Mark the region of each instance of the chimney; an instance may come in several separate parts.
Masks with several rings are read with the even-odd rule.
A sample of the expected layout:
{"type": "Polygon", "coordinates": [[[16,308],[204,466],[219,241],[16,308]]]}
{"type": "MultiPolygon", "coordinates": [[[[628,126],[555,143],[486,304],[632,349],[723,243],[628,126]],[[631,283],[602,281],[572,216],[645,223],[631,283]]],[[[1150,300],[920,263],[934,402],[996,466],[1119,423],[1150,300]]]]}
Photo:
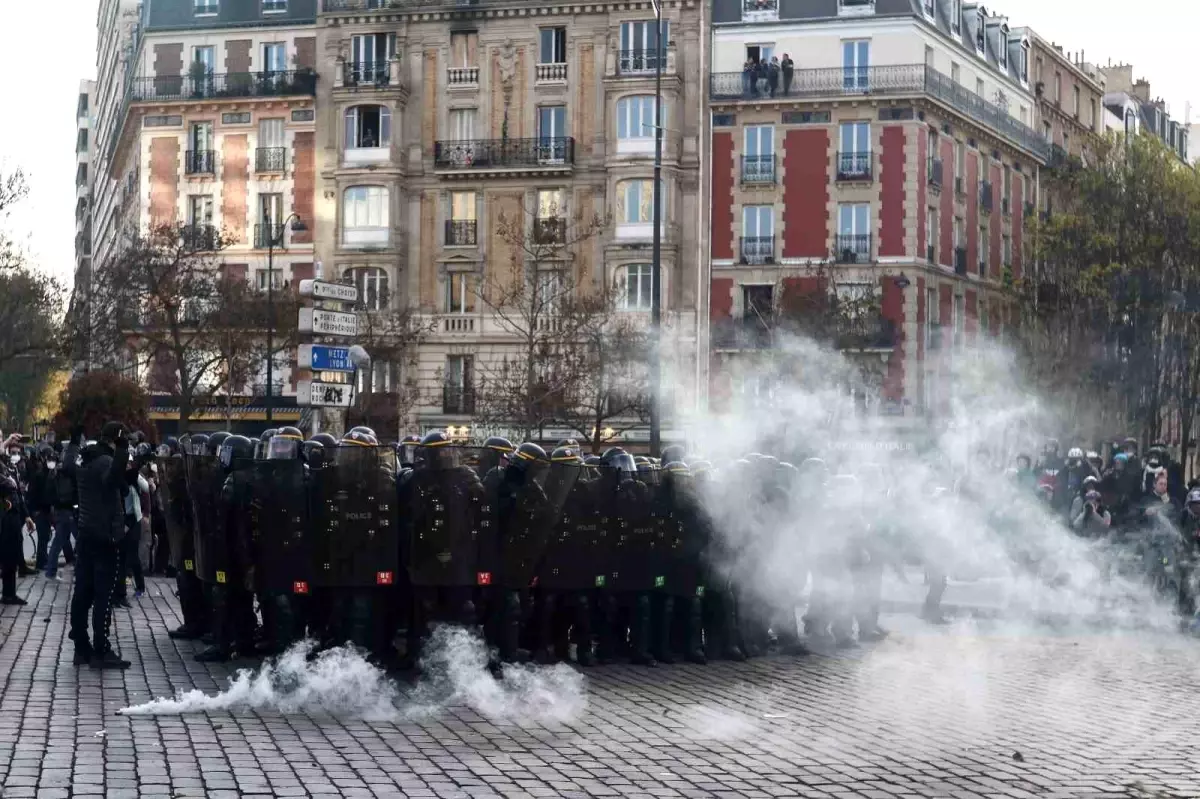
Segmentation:
{"type": "Polygon", "coordinates": [[[1131,93],[1147,104],[1151,102],[1151,90],[1149,81],[1143,78],[1136,80],[1133,84],[1131,93]]]}

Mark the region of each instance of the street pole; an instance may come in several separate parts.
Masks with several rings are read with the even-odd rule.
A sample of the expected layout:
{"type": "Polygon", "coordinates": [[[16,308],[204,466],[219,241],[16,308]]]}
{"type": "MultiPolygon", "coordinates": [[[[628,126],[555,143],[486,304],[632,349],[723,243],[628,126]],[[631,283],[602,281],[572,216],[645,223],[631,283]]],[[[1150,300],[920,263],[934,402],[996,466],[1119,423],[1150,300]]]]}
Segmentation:
{"type": "Polygon", "coordinates": [[[661,327],[661,218],[662,212],[661,183],[662,161],[662,95],[661,84],[664,49],[662,38],[662,9],[659,0],[653,0],[656,22],[655,95],[655,152],[653,178],[653,205],[651,315],[651,324],[653,349],[650,366],[651,397],[650,418],[650,454],[654,457],[659,456],[661,449],[661,349],[662,344],[661,327]]]}
{"type": "Polygon", "coordinates": [[[268,315],[266,349],[266,381],[265,414],[267,424],[269,428],[273,420],[272,382],[273,376],[273,330],[274,326],[273,305],[273,251],[275,239],[275,234],[272,217],[268,216],[267,221],[268,256],[267,303],[268,315]]]}

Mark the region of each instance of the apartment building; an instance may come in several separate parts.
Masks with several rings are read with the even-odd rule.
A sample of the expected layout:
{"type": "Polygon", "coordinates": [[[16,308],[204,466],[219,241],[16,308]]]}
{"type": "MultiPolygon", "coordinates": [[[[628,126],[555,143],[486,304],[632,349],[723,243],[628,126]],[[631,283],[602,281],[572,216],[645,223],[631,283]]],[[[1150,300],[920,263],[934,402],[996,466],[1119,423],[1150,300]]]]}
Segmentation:
{"type": "Polygon", "coordinates": [[[843,297],[875,295],[880,317],[854,349],[865,358],[879,360],[876,396],[857,399],[888,415],[935,416],[945,401],[941,375],[959,347],[976,336],[1003,328],[1006,313],[998,289],[1024,270],[1023,220],[1033,209],[1038,169],[1048,159],[1051,143],[1034,129],[1037,111],[1030,38],[984,5],[953,0],[816,0],[802,4],[776,0],[713,0],[711,102],[710,404],[772,400],[772,310],[787,304],[790,292],[835,291],[843,297]],[[778,60],[779,72],[755,68],[778,60]]]}
{"type": "MultiPolygon", "coordinates": [[[[650,306],[655,97],[655,10],[648,0],[579,4],[514,0],[414,3],[367,0],[323,0],[319,21],[318,139],[317,255],[327,278],[353,280],[370,308],[382,313],[409,307],[432,326],[415,365],[375,363],[370,378],[374,392],[387,393],[415,367],[420,403],[405,427],[473,426],[475,375],[511,350],[512,336],[478,296],[485,283],[510,267],[513,247],[500,236],[500,221],[526,218],[535,235],[558,235],[569,218],[598,216],[606,221],[599,235],[577,246],[570,265],[586,288],[614,287],[622,309],[648,321],[650,306]]],[[[696,330],[703,286],[700,181],[706,145],[704,8],[695,0],[662,2],[665,47],[661,64],[663,109],[661,293],[673,403],[694,404],[702,361],[696,330]]],[[[637,428],[621,441],[635,446],[646,440],[647,430],[637,428]]],[[[567,431],[546,431],[549,440],[567,431]]]]}
{"type": "Polygon", "coordinates": [[[1106,82],[1106,93],[1103,100],[1105,107],[1109,110],[1112,128],[1125,134],[1146,132],[1157,137],[1183,161],[1189,163],[1189,123],[1172,118],[1164,100],[1152,94],[1150,82],[1143,78],[1135,79],[1132,64],[1123,63],[1111,64],[1098,68],[1106,82]]]}
{"type": "MultiPolygon", "coordinates": [[[[73,284],[83,290],[74,296],[70,314],[87,314],[86,289],[90,282],[92,255],[92,206],[93,202],[91,173],[94,145],[91,126],[93,97],[95,93],[95,82],[86,80],[81,80],[76,103],[76,133],[75,156],[76,161],[75,244],[75,267],[73,271],[73,284]]],[[[79,342],[79,347],[73,355],[73,371],[85,371],[89,358],[87,340],[79,342]]]]}
{"type": "Polygon", "coordinates": [[[1061,45],[1047,41],[1030,28],[1022,28],[1015,31],[1031,43],[1034,92],[1037,99],[1037,126],[1051,146],[1050,166],[1056,166],[1065,162],[1067,157],[1084,158],[1095,138],[1103,135],[1106,129],[1104,115],[1105,78],[1098,68],[1084,61],[1083,53],[1065,54],[1061,45]]]}

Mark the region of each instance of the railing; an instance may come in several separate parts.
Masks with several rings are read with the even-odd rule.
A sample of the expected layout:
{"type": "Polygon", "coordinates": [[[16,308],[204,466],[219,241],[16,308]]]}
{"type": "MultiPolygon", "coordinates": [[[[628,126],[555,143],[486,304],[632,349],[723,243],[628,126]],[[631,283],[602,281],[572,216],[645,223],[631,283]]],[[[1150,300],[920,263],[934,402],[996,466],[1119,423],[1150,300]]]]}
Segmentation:
{"type": "Polygon", "coordinates": [[[390,67],[387,60],[377,60],[368,62],[345,62],[343,69],[343,85],[353,87],[365,86],[386,87],[390,82],[390,67]]]}
{"type": "Polygon", "coordinates": [[[551,166],[558,166],[574,163],[574,138],[543,138],[437,141],[434,147],[434,166],[441,169],[494,169],[551,166]]]}
{"type": "Polygon", "coordinates": [[[719,350],[758,350],[771,348],[773,342],[772,329],[752,311],[748,310],[747,315],[740,320],[728,319],[713,324],[710,330],[711,348],[719,350]]]}
{"type": "MultiPolygon", "coordinates": [[[[782,92],[782,83],[776,97],[782,99],[847,95],[901,95],[924,94],[929,95],[1004,136],[1009,140],[1044,161],[1049,157],[1049,145],[1042,136],[1011,116],[1007,110],[988,101],[934,69],[922,64],[864,67],[842,67],[796,70],[786,92],[782,92]]],[[[756,77],[749,72],[713,73],[710,78],[710,97],[714,100],[748,99],[754,97],[758,89],[756,77]]]]}
{"type": "Polygon", "coordinates": [[[897,334],[895,322],[876,314],[863,319],[857,319],[844,323],[845,327],[837,333],[836,344],[839,349],[860,350],[870,350],[889,349],[896,346],[897,334]]]}
{"type": "Polygon", "coordinates": [[[133,78],[130,83],[129,99],[134,102],[147,101],[200,99],[238,97],[305,95],[316,95],[316,74],[312,69],[305,70],[225,73],[214,73],[206,75],[182,75],[133,78]]]}
{"type": "Polygon", "coordinates": [[[864,263],[870,261],[871,249],[871,234],[837,234],[835,242],[834,256],[837,263],[864,263]]]}
{"type": "Polygon", "coordinates": [[[741,173],[741,183],[746,184],[774,184],[776,180],[776,157],[771,155],[742,156],[741,173]]]}
{"type": "Polygon", "coordinates": [[[448,84],[452,87],[458,86],[475,85],[478,83],[479,67],[461,67],[459,68],[448,68],[447,75],[448,84]]]}
{"type": "Polygon", "coordinates": [[[750,265],[774,263],[775,241],[775,236],[758,236],[756,237],[741,237],[740,246],[741,262],[750,265]]]}
{"type": "Polygon", "coordinates": [[[536,82],[562,82],[567,80],[567,63],[540,63],[536,65],[536,82]]]}
{"type": "Polygon", "coordinates": [[[929,160],[928,169],[928,181],[930,185],[939,188],[943,185],[943,162],[939,159],[934,158],[929,160]]]}
{"type": "Polygon", "coordinates": [[[956,247],[954,251],[954,266],[956,274],[964,276],[967,274],[967,251],[965,247],[956,247]]]}
{"type": "Polygon", "coordinates": [[[442,406],[444,414],[453,415],[462,415],[473,414],[475,410],[475,397],[473,389],[449,385],[443,385],[443,401],[442,406]]]}
{"type": "Polygon", "coordinates": [[[742,21],[770,20],[778,18],[779,4],[779,0],[742,0],[742,21]]]}
{"type": "Polygon", "coordinates": [[[469,334],[475,332],[475,317],[470,315],[460,314],[451,314],[443,317],[442,322],[442,332],[454,334],[469,334]]]}
{"type": "Polygon", "coordinates": [[[445,220],[445,245],[450,246],[473,246],[477,244],[477,220],[445,220]]]}
{"type": "Polygon", "coordinates": [[[189,175],[202,174],[215,174],[215,151],[211,150],[187,150],[185,153],[185,174],[189,175]]]}
{"type": "Polygon", "coordinates": [[[566,219],[550,217],[552,218],[535,218],[533,222],[532,239],[535,244],[564,244],[566,239],[566,219]]]}
{"type": "Polygon", "coordinates": [[[277,225],[256,224],[254,230],[254,247],[257,249],[267,249],[270,247],[277,249],[283,248],[285,227],[281,224],[277,225]]]}
{"type": "Polygon", "coordinates": [[[181,230],[181,240],[184,248],[194,251],[210,251],[215,249],[218,238],[216,228],[208,224],[192,224],[184,226],[181,230]]]}
{"type": "Polygon", "coordinates": [[[258,173],[271,172],[285,172],[286,148],[280,147],[261,148],[256,148],[255,169],[258,173]]]}
{"type": "MultiPolygon", "coordinates": [[[[655,49],[644,49],[624,50],[618,51],[617,69],[619,74],[651,74],[655,73],[659,59],[659,54],[655,49]]],[[[666,55],[666,49],[664,46],[662,61],[662,68],[665,72],[667,64],[666,55]]]]}
{"type": "Polygon", "coordinates": [[[993,210],[994,204],[993,188],[991,183],[987,181],[982,181],[980,187],[980,207],[982,211],[990,213],[993,210]]]}
{"type": "Polygon", "coordinates": [[[837,179],[843,181],[870,180],[872,176],[873,152],[839,152],[837,164],[837,179]]]}

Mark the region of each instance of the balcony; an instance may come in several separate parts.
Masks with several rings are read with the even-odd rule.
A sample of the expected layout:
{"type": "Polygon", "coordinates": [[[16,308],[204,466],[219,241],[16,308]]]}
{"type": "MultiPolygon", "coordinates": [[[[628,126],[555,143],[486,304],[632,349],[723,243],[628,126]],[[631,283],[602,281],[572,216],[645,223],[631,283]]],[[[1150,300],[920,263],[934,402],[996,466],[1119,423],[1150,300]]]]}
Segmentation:
{"type": "MultiPolygon", "coordinates": [[[[618,52],[617,70],[620,75],[654,75],[660,61],[658,51],[644,49],[622,50],[618,52]]],[[[665,47],[662,62],[662,71],[667,72],[665,47]]]]}
{"type": "Polygon", "coordinates": [[[564,169],[574,164],[574,138],[543,138],[437,141],[434,147],[434,169],[469,172],[510,170],[564,169]]]}
{"type": "Polygon", "coordinates": [[[314,96],[316,92],[316,73],[312,70],[223,73],[214,73],[206,75],[183,75],[134,78],[130,83],[129,98],[131,102],[175,101],[222,98],[301,95],[314,96]]]}
{"type": "Polygon", "coordinates": [[[965,247],[956,247],[954,251],[954,269],[956,274],[962,276],[967,276],[967,251],[965,247]]]}
{"type": "Polygon", "coordinates": [[[771,349],[773,342],[772,330],[765,322],[748,310],[750,316],[739,319],[728,319],[713,323],[710,330],[711,348],[715,350],[760,350],[771,349]]]}
{"type": "Polygon", "coordinates": [[[1050,146],[1041,135],[1011,116],[1008,111],[975,94],[938,71],[923,64],[864,67],[840,67],[813,69],[796,69],[787,92],[778,91],[774,98],[760,97],[748,73],[740,71],[711,74],[710,79],[710,98],[715,101],[731,101],[744,100],[787,102],[794,99],[838,98],[848,95],[899,96],[929,96],[973,121],[1003,136],[1010,142],[1044,162],[1049,156],[1050,146]]]}
{"type": "Polygon", "coordinates": [[[463,67],[461,68],[448,68],[447,73],[447,81],[450,89],[461,88],[478,88],[479,67],[463,67]]]}
{"type": "Polygon", "coordinates": [[[286,148],[280,147],[263,148],[256,148],[255,159],[255,172],[260,173],[281,173],[285,171],[286,155],[286,148]]]}
{"type": "Polygon", "coordinates": [[[344,62],[343,67],[343,86],[354,88],[386,88],[391,84],[390,66],[387,60],[377,60],[368,62],[344,62]]]}
{"type": "Polygon", "coordinates": [[[928,166],[928,181],[930,186],[941,189],[943,183],[943,162],[939,159],[930,159],[928,166]]]}
{"type": "Polygon", "coordinates": [[[869,152],[839,152],[837,163],[837,181],[868,181],[872,179],[873,153],[869,152]]]}
{"type": "Polygon", "coordinates": [[[256,224],[254,230],[254,245],[255,249],[266,249],[270,248],[279,249],[283,248],[284,241],[285,225],[276,225],[256,224]]]}
{"type": "Polygon", "coordinates": [[[186,150],[185,155],[185,175],[215,175],[215,150],[186,150]]]}
{"type": "Polygon", "coordinates": [[[983,181],[980,186],[980,198],[979,196],[980,209],[984,212],[988,213],[992,212],[994,205],[994,201],[993,188],[991,182],[983,181]]]}
{"type": "Polygon", "coordinates": [[[860,319],[851,319],[843,323],[843,329],[836,334],[836,345],[840,350],[872,351],[889,350],[895,348],[897,337],[896,326],[894,322],[877,314],[873,314],[860,319]]]}
{"type": "Polygon", "coordinates": [[[532,238],[534,244],[543,245],[557,245],[564,244],[566,240],[566,219],[551,217],[549,218],[537,218],[533,219],[532,238]]]}
{"type": "Polygon", "coordinates": [[[217,228],[209,224],[194,224],[185,225],[181,230],[181,243],[185,249],[193,251],[214,251],[218,242],[217,228]]]}
{"type": "Polygon", "coordinates": [[[776,183],[776,157],[772,155],[742,156],[741,173],[741,184],[758,185],[772,185],[776,183]]]}
{"type": "Polygon", "coordinates": [[[567,63],[540,63],[536,65],[535,79],[535,83],[565,83],[567,79],[567,63]]]}
{"type": "Polygon", "coordinates": [[[477,220],[445,220],[445,246],[477,246],[477,220]]]}
{"type": "Polygon", "coordinates": [[[450,385],[443,385],[442,414],[451,415],[469,415],[475,413],[475,395],[473,389],[450,385]]]}
{"type": "Polygon", "coordinates": [[[443,317],[439,326],[440,331],[447,334],[474,334],[476,330],[476,318],[470,315],[454,313],[443,317]]]}
{"type": "Polygon", "coordinates": [[[837,234],[835,242],[834,257],[836,262],[848,264],[869,262],[871,255],[871,234],[837,234]]]}
{"type": "Polygon", "coordinates": [[[742,22],[774,21],[779,18],[779,0],[742,0],[742,22]]]}
{"type": "Polygon", "coordinates": [[[775,236],[740,237],[740,263],[748,265],[761,265],[775,262],[775,236]]]}

